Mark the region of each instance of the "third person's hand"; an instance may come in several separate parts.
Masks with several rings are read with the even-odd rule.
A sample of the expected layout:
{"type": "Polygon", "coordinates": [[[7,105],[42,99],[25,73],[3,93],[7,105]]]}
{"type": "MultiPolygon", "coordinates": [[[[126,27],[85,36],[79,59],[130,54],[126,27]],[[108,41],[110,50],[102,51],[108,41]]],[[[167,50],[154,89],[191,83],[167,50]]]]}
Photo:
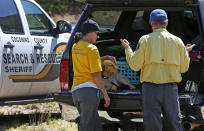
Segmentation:
{"type": "Polygon", "coordinates": [[[191,45],[192,44],[188,44],[187,43],[186,48],[189,53],[193,48],[194,46],[195,48],[195,44],[191,45]]]}

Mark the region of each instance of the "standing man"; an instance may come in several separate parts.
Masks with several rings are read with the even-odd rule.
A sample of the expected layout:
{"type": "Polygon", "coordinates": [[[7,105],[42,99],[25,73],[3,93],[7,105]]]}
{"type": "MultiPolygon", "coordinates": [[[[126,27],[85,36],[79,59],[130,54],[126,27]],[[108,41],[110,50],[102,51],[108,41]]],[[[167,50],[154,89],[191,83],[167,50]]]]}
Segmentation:
{"type": "Polygon", "coordinates": [[[178,96],[178,88],[176,83],[182,80],[181,74],[187,71],[189,67],[189,60],[188,51],[192,50],[193,46],[185,47],[183,41],[179,38],[169,33],[166,29],[168,24],[168,20],[167,15],[165,11],[160,9],[156,9],[151,12],[150,17],[150,22],[153,32],[147,35],[142,36],[139,41],[135,52],[132,51],[127,40],[121,39],[121,43],[125,49],[126,59],[132,70],[138,71],[141,70],[140,81],[143,82],[142,89],[143,96],[142,97],[143,105],[143,109],[144,125],[147,131],[162,131],[162,122],[161,113],[165,121],[170,126],[169,131],[183,131],[181,124],[180,113],[179,101],[178,96]]]}
{"type": "Polygon", "coordinates": [[[114,57],[109,56],[105,56],[101,58],[100,57],[97,47],[92,44],[96,43],[97,38],[99,38],[98,34],[99,30],[99,26],[95,21],[91,20],[86,20],[82,25],[82,30],[81,32],[82,34],[78,41],[74,44],[72,48],[73,70],[74,72],[73,85],[71,90],[74,104],[77,108],[78,111],[80,115],[79,131],[102,131],[100,120],[98,113],[98,107],[100,100],[100,91],[101,91],[104,97],[105,102],[104,106],[107,107],[110,105],[110,99],[104,86],[101,76],[102,67],[101,66],[101,59],[103,60],[106,59],[110,59],[115,60],[114,57]]]}

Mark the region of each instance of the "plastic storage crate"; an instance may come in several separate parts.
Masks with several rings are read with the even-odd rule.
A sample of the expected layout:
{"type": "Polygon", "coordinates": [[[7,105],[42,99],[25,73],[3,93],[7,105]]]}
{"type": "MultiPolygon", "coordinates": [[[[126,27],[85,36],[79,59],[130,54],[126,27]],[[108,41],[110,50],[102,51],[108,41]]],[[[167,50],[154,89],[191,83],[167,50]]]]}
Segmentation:
{"type": "Polygon", "coordinates": [[[123,61],[117,61],[117,65],[120,69],[120,73],[125,76],[125,77],[129,79],[130,82],[134,85],[139,85],[140,83],[140,78],[139,74],[131,69],[130,68],[127,62],[123,61]]]}

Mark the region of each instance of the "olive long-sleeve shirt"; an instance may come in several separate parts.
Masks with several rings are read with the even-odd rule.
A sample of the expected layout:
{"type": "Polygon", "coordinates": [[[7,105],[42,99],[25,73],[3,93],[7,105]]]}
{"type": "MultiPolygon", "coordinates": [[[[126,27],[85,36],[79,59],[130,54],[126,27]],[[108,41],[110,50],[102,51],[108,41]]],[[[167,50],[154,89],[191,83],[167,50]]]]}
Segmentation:
{"type": "Polygon", "coordinates": [[[126,55],[126,59],[131,69],[137,71],[141,70],[140,79],[141,82],[150,82],[158,84],[175,82],[179,82],[182,80],[181,73],[183,73],[187,71],[189,67],[190,57],[189,59],[188,53],[184,45],[183,41],[179,38],[169,33],[166,29],[162,28],[163,29],[158,29],[147,35],[142,36],[139,41],[136,49],[134,53],[131,48],[126,48],[125,51],[126,55]]]}

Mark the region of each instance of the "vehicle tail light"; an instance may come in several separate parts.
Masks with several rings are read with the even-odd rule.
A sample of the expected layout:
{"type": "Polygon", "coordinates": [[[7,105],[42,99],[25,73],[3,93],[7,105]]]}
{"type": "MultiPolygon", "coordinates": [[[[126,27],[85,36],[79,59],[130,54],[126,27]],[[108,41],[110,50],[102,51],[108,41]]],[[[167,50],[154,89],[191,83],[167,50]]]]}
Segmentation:
{"type": "Polygon", "coordinates": [[[69,83],[69,75],[68,72],[69,74],[68,70],[68,66],[69,62],[66,60],[62,60],[60,64],[60,87],[62,91],[65,91],[70,90],[69,83]]]}

